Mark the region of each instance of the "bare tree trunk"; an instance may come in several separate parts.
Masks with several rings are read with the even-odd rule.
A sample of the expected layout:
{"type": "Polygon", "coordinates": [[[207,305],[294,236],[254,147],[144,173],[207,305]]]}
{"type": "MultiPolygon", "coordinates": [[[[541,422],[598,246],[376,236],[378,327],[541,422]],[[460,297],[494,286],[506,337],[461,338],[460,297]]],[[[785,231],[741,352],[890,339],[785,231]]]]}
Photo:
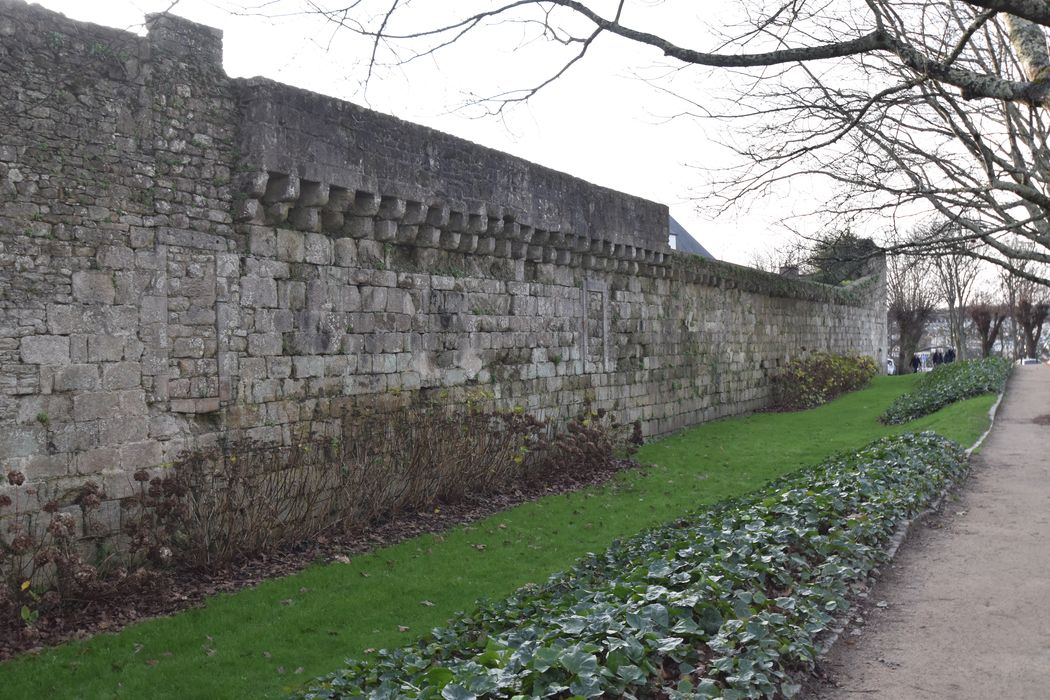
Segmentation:
{"type": "MultiPolygon", "coordinates": [[[[971,255],[980,249],[975,246],[961,246],[956,250],[948,251],[933,258],[933,266],[936,271],[940,286],[940,294],[947,307],[950,342],[955,349],[958,359],[966,359],[967,355],[964,323],[966,316],[966,308],[970,300],[973,286],[980,270],[980,261],[971,255]]],[[[946,237],[957,237],[961,231],[959,226],[951,222],[944,222],[929,227],[920,235],[932,240],[942,239],[946,237]]]]}
{"type": "Polygon", "coordinates": [[[1015,316],[1020,327],[1025,349],[1024,357],[1033,358],[1039,357],[1038,344],[1042,334],[1042,329],[1050,310],[1050,305],[1044,301],[1033,301],[1025,296],[1018,301],[1015,316]]]}
{"type": "Polygon", "coordinates": [[[887,270],[887,296],[889,319],[898,329],[899,346],[898,357],[898,372],[907,373],[911,368],[911,358],[917,352],[919,343],[926,326],[934,311],[936,295],[928,283],[929,264],[926,260],[897,257],[890,260],[887,270]]]}
{"type": "Polygon", "coordinates": [[[968,314],[972,322],[980,344],[982,357],[989,357],[1000,334],[1004,322],[1008,315],[1001,305],[992,304],[982,300],[970,306],[968,314]]]}

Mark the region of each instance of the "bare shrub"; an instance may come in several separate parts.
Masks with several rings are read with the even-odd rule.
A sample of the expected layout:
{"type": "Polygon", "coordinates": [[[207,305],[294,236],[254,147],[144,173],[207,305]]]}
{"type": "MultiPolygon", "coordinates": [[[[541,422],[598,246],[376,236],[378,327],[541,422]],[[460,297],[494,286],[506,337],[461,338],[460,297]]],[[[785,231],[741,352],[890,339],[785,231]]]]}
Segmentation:
{"type": "Polygon", "coordinates": [[[191,568],[212,568],[257,552],[266,551],[320,532],[334,525],[331,515],[339,484],[339,445],[331,440],[319,439],[287,446],[261,445],[243,442],[188,454],[162,475],[152,476],[142,469],[133,476],[140,486],[128,505],[127,531],[132,552],[142,555],[155,565],[176,564],[191,568]]]}
{"type": "Polygon", "coordinates": [[[510,411],[484,411],[472,400],[465,406],[444,404],[421,397],[395,411],[359,411],[345,420],[342,440],[313,438],[287,447],[240,442],[186,456],[163,475],[135,474],[140,487],[128,510],[133,514],[128,519],[132,550],[158,565],[211,568],[329,532],[359,528],[402,511],[417,510],[438,503],[455,503],[469,496],[481,496],[549,477],[555,470],[583,473],[606,469],[631,452],[631,439],[640,440],[640,426],[622,426],[604,411],[582,413],[561,432],[519,409],[510,411]]]}
{"type": "Polygon", "coordinates": [[[361,528],[399,513],[550,482],[565,475],[586,477],[613,468],[641,442],[640,424],[622,425],[607,412],[586,409],[559,430],[518,408],[510,411],[482,409],[492,396],[469,397],[465,404],[452,404],[419,396],[398,410],[359,411],[345,420],[342,439],[311,437],[286,446],[234,441],[186,455],[168,467],[134,473],[135,493],[121,506],[128,551],[107,551],[85,536],[106,496],[93,481],[66,493],[48,492],[46,486],[29,485],[18,471],[7,475],[12,494],[0,494],[0,617],[29,635],[37,634],[36,621],[43,614],[70,612],[79,604],[146,589],[160,580],[157,569],[214,570],[234,562],[331,533],[361,528]]]}
{"type": "MultiPolygon", "coordinates": [[[[108,597],[147,584],[150,574],[142,570],[129,571],[115,554],[92,548],[92,543],[83,539],[82,522],[90,525],[106,495],[95,482],[89,481],[77,488],[64,491],[26,485],[17,501],[6,494],[0,496],[0,579],[0,619],[20,619],[30,631],[42,613],[108,597]]],[[[13,471],[7,475],[9,485],[20,488],[26,483],[21,472],[13,471]]]]}
{"type": "Polygon", "coordinates": [[[620,424],[612,414],[602,409],[592,410],[588,407],[567,423],[564,430],[554,434],[545,446],[539,465],[540,472],[548,473],[557,469],[564,469],[577,474],[583,474],[607,470],[613,467],[616,460],[630,457],[642,443],[640,420],[630,424],[620,424]]]}

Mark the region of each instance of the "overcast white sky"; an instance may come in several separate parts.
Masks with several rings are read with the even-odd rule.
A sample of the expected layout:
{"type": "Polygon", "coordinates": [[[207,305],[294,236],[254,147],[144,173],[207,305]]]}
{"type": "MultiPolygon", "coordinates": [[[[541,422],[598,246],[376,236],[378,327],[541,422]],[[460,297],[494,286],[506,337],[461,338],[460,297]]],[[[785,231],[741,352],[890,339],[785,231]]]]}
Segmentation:
{"type": "MultiPolygon", "coordinates": [[[[404,67],[383,70],[362,93],[361,84],[369,46],[343,32],[333,38],[333,28],[318,17],[259,18],[232,15],[229,10],[244,5],[234,0],[179,0],[174,14],[224,30],[226,72],[235,77],[261,76],[342,98],[477,142],[574,175],[591,182],[668,204],[673,215],[718,258],[746,264],[754,252],[762,252],[788,235],[775,224],[779,217],[804,210],[813,200],[812,183],[794,183],[774,201],[756,202],[750,211],[732,211],[712,220],[697,212],[694,200],[703,198],[705,177],[695,166],[725,163],[729,152],[716,144],[734,138],[722,124],[665,118],[681,111],[683,106],[638,78],[638,71],[660,72],[660,54],[610,37],[596,43],[587,59],[523,106],[516,107],[503,117],[472,118],[458,109],[469,93],[482,94],[530,86],[521,73],[520,55],[513,55],[521,29],[481,33],[435,60],[425,59],[404,67]]],[[[172,0],[38,0],[38,4],[76,19],[141,31],[144,14],[165,10],[172,0]]],[[[660,4],[658,20],[669,34],[691,31],[700,24],[698,13],[712,14],[711,3],[685,0],[660,4]]],[[[270,10],[302,8],[304,0],[277,0],[270,10]]],[[[717,91],[721,76],[707,76],[705,84],[717,91]]],[[[694,82],[706,76],[698,71],[683,78],[694,82]]],[[[815,224],[802,224],[803,230],[815,231],[815,224]]],[[[454,0],[437,0],[435,8],[454,0]]]]}

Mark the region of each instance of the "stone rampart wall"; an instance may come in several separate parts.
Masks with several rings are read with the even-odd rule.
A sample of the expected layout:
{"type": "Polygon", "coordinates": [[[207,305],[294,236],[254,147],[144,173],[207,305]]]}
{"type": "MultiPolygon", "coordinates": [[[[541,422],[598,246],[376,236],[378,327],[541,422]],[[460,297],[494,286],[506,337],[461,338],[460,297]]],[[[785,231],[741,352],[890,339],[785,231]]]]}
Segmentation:
{"type": "Polygon", "coordinates": [[[646,435],[664,434],[699,422],[762,408],[780,363],[811,350],[851,351],[883,359],[885,343],[884,283],[878,274],[845,289],[833,289],[676,254],[667,249],[667,208],[353,105],[263,80],[230,80],[222,70],[220,33],[171,16],[150,17],[146,37],[76,22],[18,0],[0,0],[0,440],[0,465],[57,489],[99,479],[112,499],[110,530],[120,525],[117,501],[133,487],[129,474],[229,436],[288,443],[307,433],[338,434],[346,413],[363,401],[397,406],[416,390],[481,391],[495,406],[522,406],[546,418],[566,418],[588,403],[612,410],[623,420],[641,419],[646,435]]]}

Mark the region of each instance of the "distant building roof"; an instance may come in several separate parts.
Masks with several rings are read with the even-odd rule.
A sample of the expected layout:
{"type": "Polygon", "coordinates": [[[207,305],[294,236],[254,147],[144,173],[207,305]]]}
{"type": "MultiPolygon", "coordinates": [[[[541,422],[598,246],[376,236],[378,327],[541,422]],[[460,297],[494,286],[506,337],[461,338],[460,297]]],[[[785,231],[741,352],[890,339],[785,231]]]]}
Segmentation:
{"type": "Polygon", "coordinates": [[[710,259],[715,259],[713,255],[708,251],[672,216],[669,219],[669,228],[670,244],[672,248],[678,251],[698,255],[710,259]]]}

